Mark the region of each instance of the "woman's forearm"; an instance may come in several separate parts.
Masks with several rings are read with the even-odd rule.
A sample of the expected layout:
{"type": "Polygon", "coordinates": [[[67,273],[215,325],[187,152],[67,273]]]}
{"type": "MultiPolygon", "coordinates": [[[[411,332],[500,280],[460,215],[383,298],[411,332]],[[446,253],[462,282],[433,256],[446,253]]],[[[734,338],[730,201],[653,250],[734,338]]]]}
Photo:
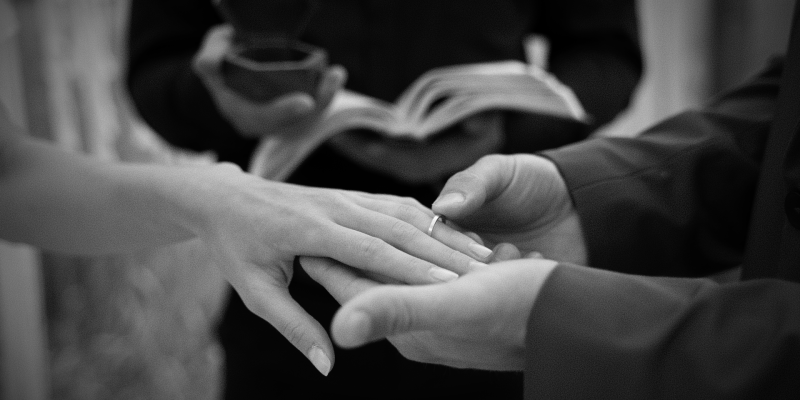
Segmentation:
{"type": "Polygon", "coordinates": [[[187,195],[191,180],[183,179],[188,169],[159,166],[110,163],[63,152],[45,143],[16,136],[4,138],[0,172],[0,236],[8,240],[29,243],[45,249],[72,253],[93,254],[124,252],[181,241],[195,236],[187,227],[191,217],[177,197],[187,195]]]}
{"type": "Polygon", "coordinates": [[[84,254],[118,253],[171,243],[194,237],[201,238],[211,258],[251,311],[276,327],[325,375],[332,366],[333,347],[323,327],[306,313],[289,295],[288,286],[293,273],[293,260],[299,255],[328,257],[397,281],[415,284],[437,283],[455,279],[458,275],[483,266],[473,258],[484,259],[492,252],[444,223],[426,235],[425,230],[434,215],[429,209],[410,199],[328,189],[312,188],[265,180],[243,172],[233,164],[219,164],[206,167],[185,167],[111,163],[61,151],[57,148],[13,132],[0,112],[0,238],[29,243],[45,249],[84,254]]]}

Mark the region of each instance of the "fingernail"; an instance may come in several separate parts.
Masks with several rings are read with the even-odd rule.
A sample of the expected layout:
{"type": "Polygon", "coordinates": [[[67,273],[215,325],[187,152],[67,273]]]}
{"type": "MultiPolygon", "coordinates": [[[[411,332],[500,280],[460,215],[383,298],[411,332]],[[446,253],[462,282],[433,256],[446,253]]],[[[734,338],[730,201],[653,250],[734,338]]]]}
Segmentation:
{"type": "Polygon", "coordinates": [[[492,254],[492,250],[488,248],[477,243],[470,243],[468,246],[469,250],[476,256],[481,259],[487,259],[492,254]]]}
{"type": "Polygon", "coordinates": [[[437,267],[429,269],[429,273],[431,277],[442,282],[448,282],[454,280],[458,278],[458,274],[448,270],[437,267]]]}
{"type": "Polygon", "coordinates": [[[535,258],[539,259],[544,258],[542,254],[538,252],[534,251],[532,251],[527,254],[525,258],[535,258]]]}
{"type": "Polygon", "coordinates": [[[309,359],[318,371],[326,377],[329,373],[331,368],[331,364],[330,360],[322,350],[319,346],[314,345],[309,352],[308,357],[309,359]]]}
{"type": "Polygon", "coordinates": [[[471,269],[476,269],[488,267],[488,264],[472,260],[468,264],[471,269]]]}
{"type": "Polygon", "coordinates": [[[463,194],[457,192],[453,192],[444,195],[438,198],[433,204],[433,206],[447,208],[454,206],[464,202],[465,198],[463,194]]]}

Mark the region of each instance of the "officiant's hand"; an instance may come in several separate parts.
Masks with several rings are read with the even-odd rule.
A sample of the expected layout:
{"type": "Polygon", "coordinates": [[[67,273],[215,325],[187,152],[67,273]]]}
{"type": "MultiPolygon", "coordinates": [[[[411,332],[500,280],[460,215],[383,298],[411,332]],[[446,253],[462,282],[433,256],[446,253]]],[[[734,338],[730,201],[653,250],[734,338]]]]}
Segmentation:
{"type": "Polygon", "coordinates": [[[203,44],[193,60],[193,68],[210,93],[215,104],[221,113],[237,130],[240,134],[246,137],[256,138],[268,135],[292,134],[307,131],[307,126],[317,118],[331,102],[336,92],[343,87],[347,76],[345,69],[339,65],[329,66],[321,78],[315,98],[308,94],[299,92],[287,94],[263,103],[254,102],[243,97],[226,85],[221,72],[222,61],[232,44],[234,32],[230,25],[220,25],[209,30],[203,44]]]}
{"type": "Polygon", "coordinates": [[[454,173],[471,165],[481,157],[499,151],[504,141],[504,118],[502,112],[487,112],[468,118],[460,124],[437,135],[429,141],[421,142],[390,140],[371,132],[347,132],[333,137],[330,142],[337,151],[363,167],[375,170],[412,184],[429,183],[439,183],[454,173]]]}
{"type": "Polygon", "coordinates": [[[460,274],[485,266],[475,260],[488,261],[491,252],[473,239],[452,229],[444,223],[434,223],[431,236],[427,235],[434,213],[413,199],[340,190],[313,188],[260,179],[229,164],[213,167],[203,173],[187,177],[179,189],[193,206],[197,222],[191,230],[206,243],[226,279],[230,282],[250,311],[269,322],[326,375],[333,364],[333,348],[324,328],[293,300],[287,289],[293,275],[293,262],[296,256],[312,256],[329,257],[370,273],[372,277],[380,280],[416,284],[440,283],[454,279],[460,274]]]}

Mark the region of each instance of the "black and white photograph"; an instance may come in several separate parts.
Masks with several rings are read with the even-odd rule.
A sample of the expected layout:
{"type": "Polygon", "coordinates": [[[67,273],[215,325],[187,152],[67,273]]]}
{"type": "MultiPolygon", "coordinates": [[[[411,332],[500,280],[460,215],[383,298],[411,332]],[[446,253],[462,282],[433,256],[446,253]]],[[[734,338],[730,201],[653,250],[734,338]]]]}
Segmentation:
{"type": "Polygon", "coordinates": [[[350,399],[354,400],[715,399],[800,399],[800,3],[789,0],[0,0],[0,400],[149,400],[350,399]]]}

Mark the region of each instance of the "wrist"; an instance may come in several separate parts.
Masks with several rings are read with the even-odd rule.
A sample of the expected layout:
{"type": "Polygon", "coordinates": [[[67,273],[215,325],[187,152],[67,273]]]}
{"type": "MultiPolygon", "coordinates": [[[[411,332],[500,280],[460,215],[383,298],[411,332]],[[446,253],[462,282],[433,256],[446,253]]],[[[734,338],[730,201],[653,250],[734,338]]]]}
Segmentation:
{"type": "Polygon", "coordinates": [[[548,208],[544,215],[550,216],[546,222],[548,235],[543,240],[548,243],[548,248],[553,249],[551,253],[545,254],[546,258],[583,265],[588,264],[588,251],[580,218],[566,181],[557,164],[545,156],[539,155],[526,156],[535,158],[537,162],[542,164],[542,168],[547,171],[546,175],[551,177],[547,181],[550,186],[547,190],[554,194],[552,200],[548,202],[548,208]]]}
{"type": "MultiPolygon", "coordinates": [[[[513,303],[507,306],[507,310],[517,310],[509,314],[514,316],[507,332],[511,332],[509,339],[511,345],[510,349],[514,355],[514,360],[511,369],[523,369],[527,345],[527,339],[529,327],[528,320],[537,302],[539,295],[552,273],[558,265],[557,261],[541,259],[520,259],[508,263],[509,268],[506,273],[508,278],[512,278],[510,287],[506,287],[507,298],[513,303]]],[[[492,267],[501,267],[497,264],[492,267]]]]}
{"type": "Polygon", "coordinates": [[[231,194],[223,185],[224,180],[215,179],[222,169],[232,168],[217,165],[198,167],[171,167],[163,173],[158,188],[159,193],[156,197],[161,199],[155,207],[162,210],[154,214],[183,231],[188,235],[195,237],[202,237],[213,225],[212,218],[220,212],[214,208],[222,204],[225,197],[231,194]]]}

